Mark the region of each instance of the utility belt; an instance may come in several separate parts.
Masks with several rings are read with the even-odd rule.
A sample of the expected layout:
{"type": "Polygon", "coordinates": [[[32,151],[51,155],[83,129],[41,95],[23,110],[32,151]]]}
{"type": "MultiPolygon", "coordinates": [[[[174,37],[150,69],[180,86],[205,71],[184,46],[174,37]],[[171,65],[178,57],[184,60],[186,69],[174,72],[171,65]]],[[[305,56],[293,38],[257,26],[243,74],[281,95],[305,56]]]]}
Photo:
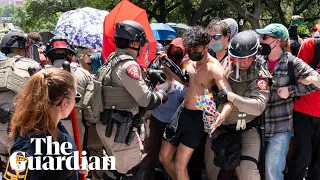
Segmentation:
{"type": "Polygon", "coordinates": [[[225,132],[234,132],[236,131],[242,133],[240,132],[244,132],[253,128],[254,127],[258,127],[260,124],[260,117],[261,116],[257,117],[251,121],[247,123],[246,124],[246,128],[238,130],[237,131],[237,126],[236,124],[226,125],[222,125],[218,127],[218,131],[219,129],[222,133],[225,132]]]}
{"type": "Polygon", "coordinates": [[[248,160],[257,163],[257,160],[251,157],[247,156],[241,156],[241,150],[242,146],[241,139],[241,133],[249,130],[255,127],[258,127],[260,123],[259,121],[260,117],[256,117],[255,119],[248,123],[246,123],[246,127],[243,129],[237,130],[237,125],[223,125],[219,126],[217,130],[221,132],[218,136],[218,137],[212,140],[212,143],[211,148],[214,152],[215,155],[213,163],[217,166],[222,168],[225,170],[232,170],[236,168],[240,163],[241,160],[248,160]]]}
{"type": "Polygon", "coordinates": [[[119,143],[126,144],[129,146],[136,135],[136,133],[138,129],[139,124],[139,120],[138,119],[133,117],[131,112],[126,111],[122,111],[114,109],[104,109],[104,110],[101,114],[100,119],[102,124],[107,126],[106,127],[106,131],[105,136],[107,137],[111,137],[113,129],[114,124],[118,125],[117,126],[117,129],[114,141],[115,143],[119,143]]]}
{"type": "Polygon", "coordinates": [[[0,108],[0,123],[4,124],[5,123],[9,122],[11,117],[11,109],[9,108],[0,108]]]}

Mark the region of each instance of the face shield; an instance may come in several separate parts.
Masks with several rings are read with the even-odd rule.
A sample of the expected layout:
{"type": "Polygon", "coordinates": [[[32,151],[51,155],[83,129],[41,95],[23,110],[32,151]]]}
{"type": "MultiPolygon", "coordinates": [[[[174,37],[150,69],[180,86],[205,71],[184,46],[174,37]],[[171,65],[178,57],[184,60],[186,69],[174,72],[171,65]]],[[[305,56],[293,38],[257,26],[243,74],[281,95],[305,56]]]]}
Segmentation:
{"type": "Polygon", "coordinates": [[[255,62],[255,57],[241,58],[237,58],[230,56],[229,55],[230,60],[232,63],[232,69],[229,75],[229,78],[237,82],[245,82],[253,80],[258,74],[258,69],[255,62]]]}
{"type": "Polygon", "coordinates": [[[146,36],[144,33],[141,38],[139,44],[140,42],[139,46],[138,59],[141,61],[139,62],[144,62],[145,66],[147,67],[149,63],[148,64],[150,46],[149,42],[146,38],[146,36]]]}

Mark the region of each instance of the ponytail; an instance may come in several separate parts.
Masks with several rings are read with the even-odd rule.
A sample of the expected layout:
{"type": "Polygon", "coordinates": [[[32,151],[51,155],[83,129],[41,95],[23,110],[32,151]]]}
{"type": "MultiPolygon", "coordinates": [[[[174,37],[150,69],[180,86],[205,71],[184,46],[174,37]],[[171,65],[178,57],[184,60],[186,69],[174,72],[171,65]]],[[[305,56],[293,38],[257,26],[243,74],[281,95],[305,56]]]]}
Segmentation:
{"type": "Polygon", "coordinates": [[[47,136],[51,136],[56,140],[56,122],[52,119],[51,112],[51,108],[56,105],[55,103],[60,100],[66,97],[70,96],[72,91],[75,91],[75,80],[70,73],[60,69],[54,68],[49,68],[49,69],[41,71],[35,74],[30,78],[22,91],[17,95],[16,100],[15,107],[15,111],[11,120],[11,126],[12,124],[10,135],[12,138],[18,133],[22,136],[29,134],[43,134],[47,136]]]}

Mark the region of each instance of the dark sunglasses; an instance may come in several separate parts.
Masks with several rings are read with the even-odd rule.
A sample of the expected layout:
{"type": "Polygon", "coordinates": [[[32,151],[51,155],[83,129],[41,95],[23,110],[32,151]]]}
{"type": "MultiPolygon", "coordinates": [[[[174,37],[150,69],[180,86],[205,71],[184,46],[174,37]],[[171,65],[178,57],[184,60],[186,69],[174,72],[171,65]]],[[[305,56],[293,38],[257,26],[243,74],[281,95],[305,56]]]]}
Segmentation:
{"type": "Polygon", "coordinates": [[[211,35],[211,39],[219,40],[222,36],[222,34],[216,34],[212,36],[211,35]]]}
{"type": "MultiPolygon", "coordinates": [[[[82,95],[78,93],[77,93],[75,97],[75,102],[76,104],[80,102],[82,95]]],[[[69,97],[66,97],[62,98],[56,106],[60,106],[63,100],[63,99],[68,98],[66,99],[71,99],[69,97]]]]}
{"type": "Polygon", "coordinates": [[[259,37],[263,40],[267,40],[269,38],[276,38],[278,37],[267,35],[268,34],[264,34],[259,37]]]}

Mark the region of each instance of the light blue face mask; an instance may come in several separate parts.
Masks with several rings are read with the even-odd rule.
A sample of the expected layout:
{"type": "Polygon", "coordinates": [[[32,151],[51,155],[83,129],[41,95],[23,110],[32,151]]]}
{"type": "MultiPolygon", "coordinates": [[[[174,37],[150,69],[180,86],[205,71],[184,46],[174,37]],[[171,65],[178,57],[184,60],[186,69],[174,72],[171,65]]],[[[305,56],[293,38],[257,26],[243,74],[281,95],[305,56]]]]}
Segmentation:
{"type": "Polygon", "coordinates": [[[220,41],[218,41],[210,44],[210,48],[216,53],[222,50],[224,47],[223,43],[220,41]]]}

